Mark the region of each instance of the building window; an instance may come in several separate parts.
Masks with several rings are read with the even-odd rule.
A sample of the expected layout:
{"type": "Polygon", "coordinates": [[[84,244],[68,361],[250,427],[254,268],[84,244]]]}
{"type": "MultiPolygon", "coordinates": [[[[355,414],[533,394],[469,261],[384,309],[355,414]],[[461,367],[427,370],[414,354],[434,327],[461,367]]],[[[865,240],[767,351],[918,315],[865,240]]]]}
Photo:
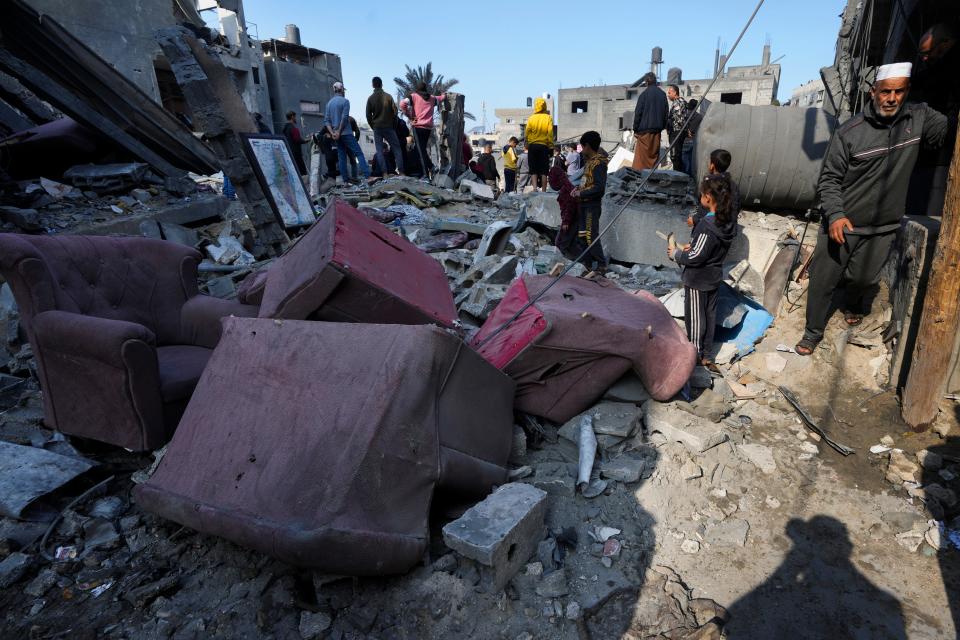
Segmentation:
{"type": "Polygon", "coordinates": [[[319,102],[305,101],[300,101],[300,109],[301,113],[308,114],[319,114],[321,110],[319,102]]]}
{"type": "Polygon", "coordinates": [[[624,118],[622,117],[621,116],[618,120],[618,128],[619,130],[623,130],[624,128],[624,118]]]}
{"type": "Polygon", "coordinates": [[[571,113],[588,113],[588,101],[573,101],[571,107],[571,113]]]}
{"type": "Polygon", "coordinates": [[[728,104],[741,104],[743,95],[741,91],[736,93],[721,93],[720,103],[728,104]]]}
{"type": "Polygon", "coordinates": [[[506,124],[513,124],[513,119],[511,118],[507,118],[506,120],[506,124]]]}
{"type": "Polygon", "coordinates": [[[254,84],[259,85],[260,83],[260,77],[259,68],[257,67],[252,67],[251,72],[252,70],[252,75],[254,83],[254,84]]]}

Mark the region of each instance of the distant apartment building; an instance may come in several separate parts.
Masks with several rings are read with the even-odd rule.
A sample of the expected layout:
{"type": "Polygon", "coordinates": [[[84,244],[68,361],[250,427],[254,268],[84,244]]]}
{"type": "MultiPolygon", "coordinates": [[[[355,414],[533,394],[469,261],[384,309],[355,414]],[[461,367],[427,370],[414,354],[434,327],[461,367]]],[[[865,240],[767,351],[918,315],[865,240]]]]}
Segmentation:
{"type": "Polygon", "coordinates": [[[803,84],[793,89],[791,93],[791,97],[789,101],[789,106],[802,107],[823,107],[825,95],[825,85],[821,79],[816,79],[803,84]]]}

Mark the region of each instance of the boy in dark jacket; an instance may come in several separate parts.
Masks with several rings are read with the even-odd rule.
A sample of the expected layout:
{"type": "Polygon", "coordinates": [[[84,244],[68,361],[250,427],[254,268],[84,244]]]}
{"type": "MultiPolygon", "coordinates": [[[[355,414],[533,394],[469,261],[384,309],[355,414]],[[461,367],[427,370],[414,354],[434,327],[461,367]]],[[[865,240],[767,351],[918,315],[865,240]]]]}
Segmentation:
{"type": "Polygon", "coordinates": [[[700,186],[701,202],[707,212],[697,222],[693,230],[691,243],[682,247],[668,246],[667,255],[681,266],[685,293],[684,318],[688,338],[697,349],[699,362],[705,366],[711,366],[718,290],[723,274],[722,266],[736,233],[736,222],[733,218],[731,204],[732,196],[730,182],[725,176],[707,175],[700,186]]]}
{"type": "MultiPolygon", "coordinates": [[[[600,133],[588,130],[579,140],[583,149],[582,154],[586,163],[581,187],[571,192],[579,204],[578,238],[580,245],[578,254],[583,252],[599,234],[599,222],[602,210],[602,199],[604,195],[607,176],[607,166],[609,159],[600,147],[601,141],[600,133]]],[[[607,262],[599,242],[591,247],[590,251],[581,261],[589,270],[605,267],[607,262]]]]}
{"type": "Polygon", "coordinates": [[[490,141],[484,144],[484,151],[479,157],[478,163],[482,170],[484,182],[493,189],[495,198],[499,194],[498,182],[500,175],[496,166],[496,161],[493,155],[493,145],[490,141]]]}

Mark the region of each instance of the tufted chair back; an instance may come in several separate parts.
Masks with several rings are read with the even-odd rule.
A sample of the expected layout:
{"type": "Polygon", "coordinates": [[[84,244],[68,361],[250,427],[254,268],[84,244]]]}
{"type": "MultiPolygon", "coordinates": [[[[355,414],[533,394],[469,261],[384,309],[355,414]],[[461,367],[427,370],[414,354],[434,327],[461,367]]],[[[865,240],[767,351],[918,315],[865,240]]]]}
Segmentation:
{"type": "Polygon", "coordinates": [[[0,234],[0,271],[9,282],[21,304],[21,316],[32,343],[31,319],[37,314],[51,309],[114,320],[123,320],[143,325],[155,333],[158,345],[182,343],[181,309],[186,301],[197,294],[196,274],[201,255],[196,250],[169,242],[142,238],[117,238],[93,236],[33,236],[14,234],[0,234]]]}

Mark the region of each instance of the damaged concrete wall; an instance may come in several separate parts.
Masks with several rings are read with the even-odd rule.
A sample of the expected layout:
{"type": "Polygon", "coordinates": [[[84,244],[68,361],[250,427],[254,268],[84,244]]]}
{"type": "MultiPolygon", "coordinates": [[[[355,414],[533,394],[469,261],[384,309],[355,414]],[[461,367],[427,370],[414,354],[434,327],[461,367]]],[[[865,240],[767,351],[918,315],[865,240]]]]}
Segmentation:
{"type": "MultiPolygon", "coordinates": [[[[340,57],[333,54],[322,54],[322,59],[315,59],[311,66],[284,61],[271,55],[268,47],[264,63],[272,110],[272,126],[275,132],[281,131],[285,123],[285,112],[296,111],[304,137],[321,130],[323,121],[322,117],[326,104],[332,96],[332,83],[342,80],[340,57]],[[302,103],[318,106],[317,112],[304,109],[302,103]]],[[[363,113],[367,92],[365,87],[354,87],[351,102],[351,113],[360,125],[365,123],[363,113]]]]}
{"type": "Polygon", "coordinates": [[[155,29],[175,24],[172,1],[166,0],[100,0],[96,2],[77,2],[73,0],[27,0],[27,4],[39,12],[50,15],[85,44],[156,101],[160,102],[160,94],[154,69],[154,60],[162,54],[152,34],[155,29]]]}

